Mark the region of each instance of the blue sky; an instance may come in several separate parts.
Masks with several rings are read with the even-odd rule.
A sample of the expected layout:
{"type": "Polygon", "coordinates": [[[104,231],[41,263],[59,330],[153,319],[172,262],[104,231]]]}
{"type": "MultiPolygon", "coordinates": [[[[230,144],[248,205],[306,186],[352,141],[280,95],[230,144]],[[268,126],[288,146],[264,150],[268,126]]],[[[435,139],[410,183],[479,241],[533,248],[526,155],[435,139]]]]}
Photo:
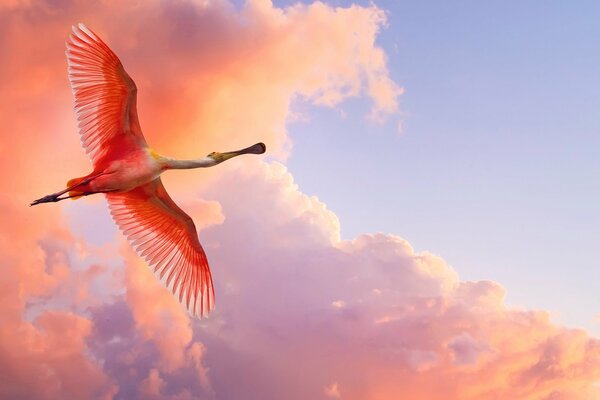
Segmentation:
{"type": "MultiPolygon", "coordinates": [[[[507,2],[379,1],[374,4],[388,11],[388,26],[379,36],[379,44],[387,53],[392,78],[407,91],[401,98],[402,133],[398,134],[394,117],[381,126],[364,119],[370,106],[367,100],[351,100],[333,110],[297,104],[310,119],[289,126],[295,147],[287,163],[302,191],[320,197],[340,217],[343,238],[350,239],[363,232],[395,233],[409,240],[417,250],[428,250],[445,258],[459,273],[462,279],[491,279],[506,286],[508,305],[550,309],[557,321],[586,328],[600,335],[600,324],[593,319],[600,311],[600,263],[597,256],[600,240],[600,184],[598,178],[600,174],[600,78],[600,4],[593,2],[507,2]]],[[[280,6],[291,2],[274,2],[280,6]]]]}

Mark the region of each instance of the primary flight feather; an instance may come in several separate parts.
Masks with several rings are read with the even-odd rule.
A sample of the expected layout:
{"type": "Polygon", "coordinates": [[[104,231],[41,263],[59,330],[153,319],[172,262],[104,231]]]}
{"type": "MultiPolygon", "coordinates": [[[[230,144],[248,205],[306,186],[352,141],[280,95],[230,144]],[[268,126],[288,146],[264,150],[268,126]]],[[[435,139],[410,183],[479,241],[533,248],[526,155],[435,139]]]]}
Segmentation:
{"type": "Polygon", "coordinates": [[[208,262],[199,240],[193,220],[170,198],[159,177],[165,170],[210,167],[241,154],[263,154],[266,149],[262,142],[238,151],[220,153],[214,152],[202,158],[191,160],[180,160],[159,155],[149,147],[141,131],[136,109],[137,87],[114,52],[93,32],[83,24],[74,27],[66,44],[69,79],[74,97],[74,105],[81,142],[93,165],[93,171],[86,176],[69,180],[65,189],[33,201],[31,205],[102,193],[106,196],[113,219],[140,257],[144,259],[155,274],[187,309],[193,315],[206,316],[214,304],[214,289],[208,262]]]}

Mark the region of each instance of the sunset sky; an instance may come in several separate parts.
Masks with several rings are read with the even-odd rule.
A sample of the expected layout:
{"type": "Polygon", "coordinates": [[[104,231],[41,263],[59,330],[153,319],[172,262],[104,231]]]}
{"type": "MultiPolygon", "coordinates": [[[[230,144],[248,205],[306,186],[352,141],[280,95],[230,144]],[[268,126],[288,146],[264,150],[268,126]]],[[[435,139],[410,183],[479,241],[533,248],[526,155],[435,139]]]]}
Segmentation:
{"type": "Polygon", "coordinates": [[[600,5],[590,1],[558,2],[333,1],[324,3],[258,0],[100,1],[0,1],[0,124],[0,176],[5,188],[0,198],[0,399],[237,399],[600,400],[600,266],[598,262],[600,185],[600,78],[600,5]],[[217,306],[206,320],[192,319],[134,253],[113,224],[102,196],[28,208],[29,201],[63,188],[68,179],[87,174],[91,169],[77,135],[63,47],[71,26],[86,23],[115,51],[138,86],[138,113],[148,144],[162,154],[186,159],[264,141],[269,152],[263,157],[241,157],[207,170],[166,172],[162,179],[171,195],[194,220],[213,272],[217,306]]]}

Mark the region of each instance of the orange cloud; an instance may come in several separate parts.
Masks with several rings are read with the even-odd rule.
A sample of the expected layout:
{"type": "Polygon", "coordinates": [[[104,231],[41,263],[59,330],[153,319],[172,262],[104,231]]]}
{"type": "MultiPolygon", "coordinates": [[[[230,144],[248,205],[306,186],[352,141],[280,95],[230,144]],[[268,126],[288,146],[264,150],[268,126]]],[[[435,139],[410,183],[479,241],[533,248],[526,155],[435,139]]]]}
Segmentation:
{"type": "MultiPolygon", "coordinates": [[[[70,295],[66,302],[60,301],[62,289],[81,283],[81,274],[73,270],[70,262],[71,250],[74,241],[59,221],[52,216],[35,220],[25,215],[22,208],[4,200],[0,202],[4,216],[0,237],[0,267],[3,271],[0,280],[0,367],[3,372],[3,378],[0,382],[0,398],[20,398],[53,399],[59,397],[82,398],[111,398],[116,391],[116,387],[102,369],[98,362],[87,355],[86,341],[90,336],[93,322],[75,313],[78,309],[70,295]],[[43,303],[52,300],[74,310],[45,309],[43,303]]],[[[85,278],[93,278],[88,272],[85,278]]],[[[78,291],[75,298],[83,293],[78,291]]]]}

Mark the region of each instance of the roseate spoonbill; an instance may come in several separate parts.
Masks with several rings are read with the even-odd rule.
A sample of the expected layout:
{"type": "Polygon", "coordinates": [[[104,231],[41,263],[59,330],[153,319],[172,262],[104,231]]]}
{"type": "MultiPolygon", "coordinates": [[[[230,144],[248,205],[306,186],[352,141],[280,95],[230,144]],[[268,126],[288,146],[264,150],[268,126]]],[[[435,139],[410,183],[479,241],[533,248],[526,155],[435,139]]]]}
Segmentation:
{"type": "Polygon", "coordinates": [[[214,303],[214,289],[206,256],[199,242],[194,222],[170,197],[161,182],[160,175],[166,170],[211,167],[229,159],[244,154],[263,154],[267,149],[262,142],[241,150],[221,153],[213,152],[202,158],[191,160],[179,160],[160,155],[149,147],[142,133],[136,110],[136,86],[113,51],[94,33],[82,23],[73,27],[66,45],[69,78],[74,97],[74,106],[83,147],[93,163],[93,172],[85,176],[68,180],[66,189],[33,201],[31,205],[77,198],[97,193],[105,193],[112,217],[140,257],[144,259],[155,274],[187,309],[193,315],[207,315],[214,303]]]}

